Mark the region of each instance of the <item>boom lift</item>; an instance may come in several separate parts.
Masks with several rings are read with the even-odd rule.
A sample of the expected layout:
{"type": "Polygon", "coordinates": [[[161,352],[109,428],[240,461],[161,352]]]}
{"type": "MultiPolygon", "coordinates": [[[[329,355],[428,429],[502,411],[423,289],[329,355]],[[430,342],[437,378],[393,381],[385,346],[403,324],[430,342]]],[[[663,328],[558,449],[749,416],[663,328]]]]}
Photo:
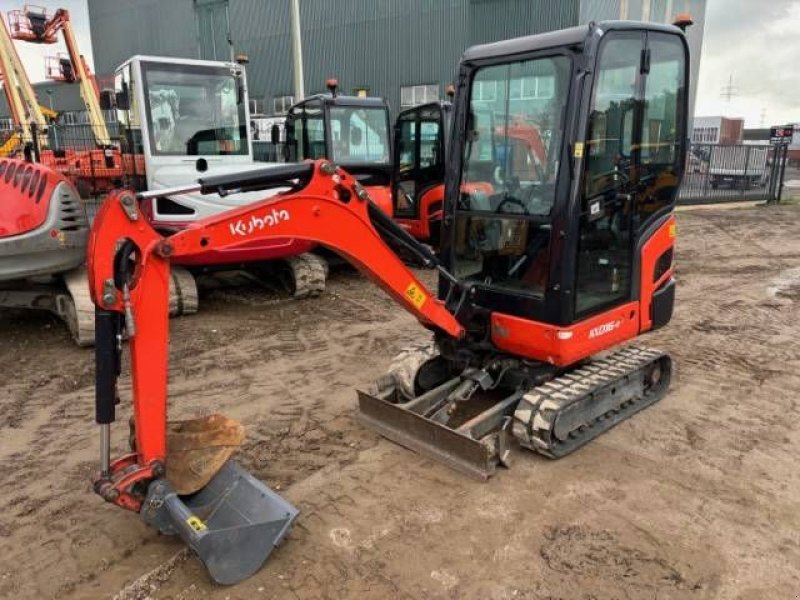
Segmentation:
{"type": "Polygon", "coordinates": [[[0,156],[4,157],[9,156],[26,144],[33,144],[33,135],[32,127],[36,129],[37,141],[40,149],[45,148],[47,140],[46,133],[48,124],[44,108],[39,105],[32,86],[14,45],[5,22],[0,18],[1,25],[0,30],[0,74],[2,78],[4,91],[12,120],[18,132],[10,137],[0,149],[0,156]]]}
{"type": "Polygon", "coordinates": [[[98,87],[96,81],[79,49],[72,26],[69,12],[65,9],[57,9],[53,15],[41,7],[27,5],[21,10],[10,11],[8,15],[11,32],[11,36],[15,39],[38,44],[56,44],[62,34],[68,56],[49,57],[46,66],[47,78],[70,82],[77,82],[80,87],[80,94],[87,112],[96,147],[87,149],[70,149],[42,152],[41,161],[61,172],[80,186],[89,185],[97,191],[105,191],[120,184],[123,176],[123,167],[119,150],[112,142],[100,104],[98,87]]]}
{"type": "Polygon", "coordinates": [[[136,512],[161,531],[178,534],[199,555],[216,581],[231,584],[254,573],[296,517],[296,511],[228,459],[242,436],[241,427],[220,417],[177,423],[167,422],[168,322],[166,316],[166,285],[171,261],[244,241],[294,237],[325,245],[356,265],[432,333],[432,342],[403,353],[370,392],[358,392],[361,420],[387,437],[483,480],[508,461],[511,441],[551,458],[564,456],[665,395],[670,381],[671,360],[665,353],[633,346],[613,349],[669,322],[673,307],[674,205],[685,162],[687,117],[688,47],[681,29],[648,23],[605,22],[475,47],[463,55],[458,75],[439,258],[377,208],[356,178],[328,160],[201,179],[183,190],[216,195],[290,188],[271,198],[202,220],[171,236],[160,235],[134,211],[135,197],[126,191],[112,196],[99,213],[91,234],[89,275],[98,323],[96,406],[101,432],[101,468],[94,489],[106,500],[136,512]],[[505,129],[517,118],[532,114],[549,128],[543,134],[546,156],[541,169],[507,170],[484,145],[491,139],[475,117],[487,85],[498,92],[494,113],[505,129]],[[132,452],[112,462],[109,452],[123,329],[130,336],[134,437],[132,452]],[[397,246],[412,252],[424,266],[439,270],[438,294],[431,293],[397,256],[397,246]],[[543,97],[514,101],[512,91],[532,80],[549,92],[543,97]],[[211,466],[187,475],[187,464],[211,466]]]}

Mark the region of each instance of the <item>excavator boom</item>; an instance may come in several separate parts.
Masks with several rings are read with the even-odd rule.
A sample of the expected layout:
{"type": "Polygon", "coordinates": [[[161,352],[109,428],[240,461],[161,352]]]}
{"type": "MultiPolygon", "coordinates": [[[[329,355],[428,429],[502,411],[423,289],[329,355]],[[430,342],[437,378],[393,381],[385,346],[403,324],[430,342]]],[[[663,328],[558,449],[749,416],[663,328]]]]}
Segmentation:
{"type": "MultiPolygon", "coordinates": [[[[464,335],[464,328],[389,247],[380,234],[399,237],[401,242],[417,243],[373,205],[365,189],[350,175],[326,161],[265,169],[243,176],[210,178],[199,182],[200,192],[225,194],[245,189],[287,188],[286,193],[199,222],[169,237],[162,236],[147,223],[132,192],[113,192],[98,212],[90,238],[88,269],[92,296],[96,306],[96,350],[97,364],[96,419],[101,426],[101,471],[94,488],[105,500],[141,513],[146,520],[166,532],[179,533],[199,555],[217,581],[231,583],[249,574],[232,574],[221,565],[215,571],[211,552],[205,556],[196,530],[173,524],[197,520],[214,532],[211,526],[178,499],[169,474],[184,470],[173,452],[176,446],[167,422],[168,302],[171,259],[257,240],[292,237],[306,239],[325,245],[351,261],[426,326],[457,339],[464,335]],[[116,381],[119,370],[123,320],[130,340],[135,436],[134,452],[112,463],[110,459],[110,424],[115,419],[116,381]],[[171,506],[170,517],[160,508],[171,506]]],[[[199,495],[215,488],[230,491],[229,481],[237,481],[240,491],[233,501],[240,515],[242,498],[251,496],[256,485],[260,496],[273,498],[266,512],[283,511],[287,503],[233,465],[216,472],[230,453],[217,453],[208,463],[214,471],[201,481],[208,484],[199,495]]],[[[273,523],[277,541],[283,536],[293,516],[273,523]]],[[[240,523],[245,536],[253,534],[263,523],[240,523]]],[[[423,249],[421,253],[428,266],[436,266],[436,257],[423,249]]],[[[230,426],[223,422],[223,438],[230,426]]],[[[197,461],[189,452],[184,459],[197,461]]],[[[265,556],[252,567],[259,568],[265,556]]]]}

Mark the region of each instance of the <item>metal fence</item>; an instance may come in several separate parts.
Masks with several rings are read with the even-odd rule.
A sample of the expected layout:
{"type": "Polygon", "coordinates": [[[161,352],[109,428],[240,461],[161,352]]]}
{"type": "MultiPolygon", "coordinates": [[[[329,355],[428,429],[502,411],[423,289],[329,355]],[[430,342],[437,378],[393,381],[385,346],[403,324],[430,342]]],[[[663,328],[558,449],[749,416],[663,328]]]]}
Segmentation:
{"type": "Polygon", "coordinates": [[[706,203],[742,200],[759,200],[774,201],[778,199],[780,194],[780,185],[786,158],[786,147],[778,147],[766,144],[721,145],[692,143],[687,154],[686,171],[679,195],[679,203],[706,203]]]}
{"type": "MultiPolygon", "coordinates": [[[[776,146],[765,143],[759,144],[721,145],[692,143],[688,152],[685,175],[679,194],[678,203],[683,204],[709,203],[744,200],[763,200],[773,203],[780,200],[788,153],[787,146],[776,146]]],[[[88,123],[52,123],[47,130],[47,147],[58,155],[73,151],[91,151],[97,149],[97,142],[92,128],[88,123]]],[[[254,159],[261,162],[285,162],[283,141],[276,144],[263,140],[252,140],[254,159]]],[[[101,198],[104,191],[102,180],[108,181],[109,173],[103,172],[102,164],[97,173],[97,182],[93,181],[92,174],[80,177],[81,192],[88,200],[101,198]]],[[[132,145],[120,139],[121,132],[117,122],[107,122],[107,128],[113,146],[126,148],[132,145]]],[[[139,144],[134,144],[140,152],[139,144]]]]}

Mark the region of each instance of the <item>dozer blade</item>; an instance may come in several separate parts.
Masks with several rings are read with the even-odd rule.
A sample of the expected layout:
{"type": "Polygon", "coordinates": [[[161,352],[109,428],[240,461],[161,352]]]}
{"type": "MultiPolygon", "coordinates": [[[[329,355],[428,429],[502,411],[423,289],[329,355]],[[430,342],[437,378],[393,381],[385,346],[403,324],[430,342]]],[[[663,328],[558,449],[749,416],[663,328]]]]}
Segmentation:
{"type": "Polygon", "coordinates": [[[163,534],[177,534],[202,561],[215,582],[226,585],[235,584],[253,575],[265,561],[273,549],[282,541],[298,514],[296,508],[232,461],[228,461],[201,491],[187,496],[179,496],[169,481],[162,478],[151,483],[140,514],[148,524],[158,528],[163,534]]]}
{"type": "Polygon", "coordinates": [[[446,383],[408,402],[393,402],[389,394],[372,395],[358,390],[359,406],[359,418],[365,425],[387,438],[405,447],[444,463],[454,469],[481,480],[486,480],[494,474],[498,464],[508,464],[508,429],[510,425],[510,416],[519,399],[518,395],[507,398],[457,427],[450,427],[425,415],[459,383],[457,379],[446,383]]]}

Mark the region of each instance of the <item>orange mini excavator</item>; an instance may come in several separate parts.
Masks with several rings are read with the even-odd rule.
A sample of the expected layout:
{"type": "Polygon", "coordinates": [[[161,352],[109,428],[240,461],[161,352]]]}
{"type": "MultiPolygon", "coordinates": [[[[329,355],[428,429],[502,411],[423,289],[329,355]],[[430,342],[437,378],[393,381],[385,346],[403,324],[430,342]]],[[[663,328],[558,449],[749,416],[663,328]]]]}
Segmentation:
{"type": "MultiPolygon", "coordinates": [[[[327,160],[205,178],[182,190],[223,195],[288,187],[276,196],[202,220],[170,236],[161,235],[144,220],[133,192],[114,192],[99,211],[90,237],[89,273],[97,320],[96,418],[101,427],[101,470],[94,487],[105,500],[134,511],[165,533],[177,533],[197,553],[217,582],[234,583],[254,573],[297,517],[297,510],[229,459],[244,434],[241,426],[219,415],[184,422],[167,422],[168,286],[171,261],[205,251],[273,238],[300,238],[324,245],[356,265],[432,333],[430,343],[406,350],[368,393],[358,392],[361,420],[388,438],[483,480],[508,461],[512,441],[550,458],[564,456],[662,397],[670,384],[671,360],[665,353],[636,346],[615,347],[669,322],[673,308],[674,205],[686,160],[688,49],[682,29],[648,23],[607,22],[474,47],[465,52],[458,73],[439,256],[417,241],[374,204],[365,188],[342,168],[327,160]],[[130,339],[133,410],[132,452],[111,462],[110,425],[114,418],[123,330],[130,339]],[[537,122],[544,152],[536,169],[495,151],[513,123],[537,122]],[[430,292],[398,256],[401,251],[440,273],[437,293],[430,292]],[[495,124],[489,134],[476,117],[489,96],[495,124]]],[[[177,191],[140,193],[139,199],[177,191]]]]}

